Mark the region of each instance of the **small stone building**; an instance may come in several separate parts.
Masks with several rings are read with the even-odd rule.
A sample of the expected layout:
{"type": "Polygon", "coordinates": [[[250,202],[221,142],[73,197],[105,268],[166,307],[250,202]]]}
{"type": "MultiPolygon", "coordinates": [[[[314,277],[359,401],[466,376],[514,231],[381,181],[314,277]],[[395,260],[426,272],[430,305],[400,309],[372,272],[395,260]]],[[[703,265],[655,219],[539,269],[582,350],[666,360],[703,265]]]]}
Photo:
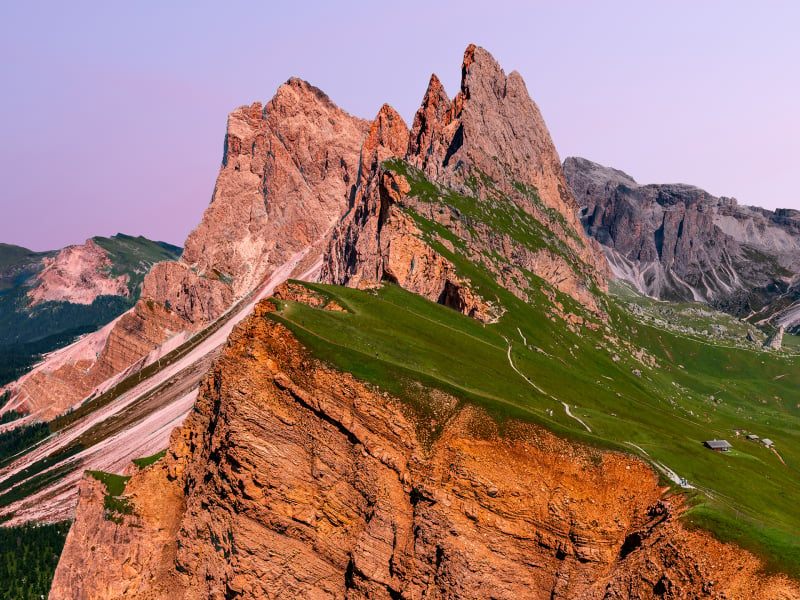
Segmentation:
{"type": "Polygon", "coordinates": [[[720,452],[728,452],[733,447],[728,441],[724,440],[718,440],[709,440],[704,442],[704,445],[708,448],[720,452]]]}

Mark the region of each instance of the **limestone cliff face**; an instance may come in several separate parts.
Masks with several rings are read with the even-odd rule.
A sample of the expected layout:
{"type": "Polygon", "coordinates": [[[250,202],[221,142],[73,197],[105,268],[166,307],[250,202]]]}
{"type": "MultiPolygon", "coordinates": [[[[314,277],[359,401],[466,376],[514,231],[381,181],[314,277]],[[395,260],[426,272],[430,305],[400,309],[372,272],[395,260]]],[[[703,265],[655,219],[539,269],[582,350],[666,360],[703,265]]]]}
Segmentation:
{"type": "Polygon", "coordinates": [[[186,239],[184,254],[179,262],[158,264],[145,279],[143,296],[167,304],[192,323],[208,323],[226,310],[232,303],[254,289],[272,270],[298,252],[321,240],[343,214],[352,198],[358,180],[360,151],[369,123],[350,116],[336,106],[318,89],[301,80],[292,79],[278,89],[274,98],[263,109],[259,102],[231,113],[228,121],[223,162],[212,200],[200,224],[186,239]]]}
{"type": "MultiPolygon", "coordinates": [[[[338,225],[321,274],[322,281],[353,286],[386,280],[488,321],[497,316],[497,310],[471,292],[468,282],[458,277],[456,267],[421,239],[419,231],[402,209],[416,203],[407,180],[379,164],[387,158],[401,158],[420,170],[429,182],[478,198],[490,209],[499,195],[536,218],[565,246],[573,261],[546,247],[529,254],[489,228],[481,238],[467,240],[472,252],[500,250],[518,268],[529,269],[592,310],[598,308],[590,285],[605,289],[606,262],[598,245],[584,235],[577,216],[578,208],[566,185],[557,154],[543,120],[517,72],[506,76],[495,60],[483,49],[470,45],[463,56],[461,91],[451,103],[436,75],[432,77],[410,133],[393,108],[382,108],[362,150],[362,173],[353,208],[338,225]]],[[[516,293],[525,294],[514,285],[508,286],[516,293]]],[[[417,203],[415,211],[425,210],[417,203]]]]}
{"type": "MultiPolygon", "coordinates": [[[[732,198],[717,198],[698,188],[687,185],[640,185],[625,173],[579,158],[567,158],[564,165],[569,183],[582,208],[583,222],[587,232],[602,244],[614,272],[635,285],[644,293],[663,299],[701,301],[741,316],[760,310],[765,319],[798,299],[797,283],[800,278],[800,262],[797,257],[800,246],[800,212],[783,210],[774,212],[740,205],[732,198]]],[[[800,323],[800,316],[787,312],[786,320],[779,313],[774,319],[777,324],[792,327],[800,323]]]]}
{"type": "Polygon", "coordinates": [[[110,276],[109,271],[112,265],[107,252],[96,244],[93,240],[89,239],[82,245],[67,246],[54,258],[44,258],[44,268],[36,277],[36,286],[27,294],[32,304],[50,301],[70,302],[77,304],[91,304],[99,295],[116,295],[126,297],[131,293],[128,288],[129,276],[124,274],[116,277],[110,276]]]}
{"type": "MultiPolygon", "coordinates": [[[[259,103],[233,111],[228,120],[223,161],[212,199],[199,226],[189,235],[181,260],[157,263],[144,280],[142,300],[116,323],[103,350],[97,355],[51,369],[43,368],[16,387],[21,409],[39,413],[49,419],[89,395],[102,381],[130,367],[178,331],[197,331],[224,313],[233,303],[255,289],[273,271],[297,253],[322,240],[351,203],[359,176],[360,150],[370,122],[354,118],[335,106],[319,89],[294,78],[279,88],[274,98],[264,107],[259,103]]],[[[93,265],[103,258],[98,254],[93,265]]]]}
{"type": "Polygon", "coordinates": [[[272,304],[264,300],[231,337],[223,355],[204,382],[194,412],[172,437],[166,458],[130,479],[123,499],[132,514],[109,514],[97,483],[85,479],[79,510],[56,573],[50,598],[343,598],[352,599],[533,598],[793,598],[797,592],[784,578],[758,575],[759,564],[746,553],[680,527],[655,475],[644,464],[627,456],[575,446],[527,424],[506,422],[502,435],[490,417],[439,392],[428,391],[431,414],[420,415],[398,400],[318,362],[283,327],[266,318],[272,304]],[[431,420],[439,424],[439,434],[432,434],[431,420]]]}
{"type": "Polygon", "coordinates": [[[431,178],[466,192],[465,182],[472,176],[479,180],[488,179],[511,199],[542,222],[599,274],[598,283],[603,286],[602,276],[608,273],[606,262],[595,247],[582,236],[577,205],[566,183],[558,155],[538,107],[530,97],[522,77],[515,71],[506,76],[499,64],[485,49],[470,44],[463,55],[461,89],[445,111],[447,97],[438,77],[432,76],[421,107],[415,116],[408,156],[409,161],[424,170],[431,178]],[[519,191],[521,186],[535,189],[541,205],[519,191]],[[555,218],[546,209],[553,209],[561,218],[555,218]]]}
{"type": "Polygon", "coordinates": [[[352,207],[337,226],[323,265],[322,281],[346,283],[356,286],[363,280],[374,282],[381,282],[383,271],[380,232],[387,218],[390,200],[385,195],[385,186],[381,186],[380,175],[380,161],[404,155],[408,140],[408,129],[399,114],[388,105],[384,105],[373,123],[362,147],[359,180],[352,207]]]}

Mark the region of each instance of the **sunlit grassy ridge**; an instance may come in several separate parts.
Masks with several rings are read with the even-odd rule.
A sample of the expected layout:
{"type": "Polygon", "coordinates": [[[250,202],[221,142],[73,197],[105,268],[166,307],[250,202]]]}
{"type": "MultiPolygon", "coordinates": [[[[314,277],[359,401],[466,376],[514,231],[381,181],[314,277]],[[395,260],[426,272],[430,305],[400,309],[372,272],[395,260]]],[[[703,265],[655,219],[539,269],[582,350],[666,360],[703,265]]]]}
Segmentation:
{"type": "MultiPolygon", "coordinates": [[[[464,247],[444,226],[413,214],[427,241],[450,260],[484,297],[497,300],[508,310],[497,324],[485,325],[391,285],[371,292],[313,284],[308,286],[338,302],[347,312],[326,311],[291,302],[277,302],[279,310],[270,317],[286,324],[319,357],[408,401],[417,411],[430,411],[414,382],[446,391],[465,401],[483,406],[501,422],[510,417],[533,421],[575,440],[636,454],[652,463],[659,462],[690,482],[693,507],[684,518],[761,554],[771,567],[800,577],[800,510],[800,398],[797,393],[800,377],[796,357],[744,348],[658,326],[626,311],[631,298],[606,297],[607,322],[584,312],[582,316],[601,327],[570,331],[547,297],[554,295],[568,310],[581,314],[581,308],[530,272],[525,274],[530,284],[527,303],[505,290],[485,268],[458,253],[464,247]],[[734,436],[735,428],[773,439],[777,452],[734,436]],[[715,438],[730,440],[734,451],[722,455],[703,448],[702,441],[715,438]],[[514,366],[535,384],[535,388],[514,370],[508,360],[509,343],[514,366]],[[563,401],[592,431],[565,413],[563,401]],[[444,247],[440,237],[454,244],[455,253],[444,247]]],[[[515,236],[536,236],[542,231],[531,216],[514,212],[515,236]]],[[[438,192],[427,199],[447,204],[449,195],[438,192]]],[[[468,218],[477,220],[480,206],[475,199],[468,218]]],[[[532,246],[552,243],[547,239],[526,241],[532,246]]],[[[469,198],[458,195],[462,214],[469,198]]],[[[701,315],[712,324],[715,316],[701,315]]]]}

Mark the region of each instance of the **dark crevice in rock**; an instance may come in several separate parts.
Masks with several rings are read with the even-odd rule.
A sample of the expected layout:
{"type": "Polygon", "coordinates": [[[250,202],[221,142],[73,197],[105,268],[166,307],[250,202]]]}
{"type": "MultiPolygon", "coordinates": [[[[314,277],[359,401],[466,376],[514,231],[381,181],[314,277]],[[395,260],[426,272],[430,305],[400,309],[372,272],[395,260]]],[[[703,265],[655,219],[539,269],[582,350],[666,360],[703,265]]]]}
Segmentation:
{"type": "Polygon", "coordinates": [[[289,394],[302,406],[313,413],[317,417],[326,422],[335,428],[346,437],[351,444],[356,445],[360,445],[361,443],[357,436],[340,422],[330,416],[322,410],[314,407],[309,404],[305,398],[304,398],[293,389],[288,389],[289,394]]]}
{"type": "Polygon", "coordinates": [[[462,123],[458,128],[448,148],[442,164],[446,167],[448,166],[451,158],[462,146],[464,142],[464,129],[462,123]]]}
{"type": "Polygon", "coordinates": [[[619,556],[620,560],[624,559],[626,557],[632,552],[641,547],[642,543],[642,537],[639,532],[635,532],[628,535],[622,545],[619,556]]]}
{"type": "Polygon", "coordinates": [[[460,295],[460,288],[448,280],[445,285],[440,295],[437,300],[438,303],[463,313],[464,303],[460,295]]]}

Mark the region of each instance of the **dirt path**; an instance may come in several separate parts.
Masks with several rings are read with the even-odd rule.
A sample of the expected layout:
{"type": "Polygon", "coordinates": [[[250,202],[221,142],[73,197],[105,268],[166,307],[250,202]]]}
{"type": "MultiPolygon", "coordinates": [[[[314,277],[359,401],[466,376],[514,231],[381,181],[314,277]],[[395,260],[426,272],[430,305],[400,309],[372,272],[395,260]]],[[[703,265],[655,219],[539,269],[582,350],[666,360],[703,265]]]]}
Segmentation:
{"type": "Polygon", "coordinates": [[[566,414],[570,417],[577,421],[586,428],[587,431],[591,433],[591,428],[582,420],[578,417],[573,414],[570,409],[568,404],[562,401],[561,402],[565,409],[566,414]]]}
{"type": "Polygon", "coordinates": [[[512,344],[504,337],[508,345],[507,350],[507,357],[509,364],[513,370],[523,378],[530,385],[539,393],[552,399],[558,401],[556,398],[547,393],[524,374],[514,365],[511,354],[512,350],[512,344]]]}
{"type": "Polygon", "coordinates": [[[784,466],[787,466],[784,460],[774,447],[769,448],[776,454],[781,462],[784,466]]]}
{"type": "Polygon", "coordinates": [[[567,415],[581,424],[588,432],[592,432],[591,428],[583,421],[572,413],[567,403],[559,400],[550,394],[546,392],[531,380],[514,365],[511,354],[512,350],[512,344],[504,337],[508,345],[507,350],[507,356],[509,364],[514,371],[518,374],[539,393],[557,402],[561,402],[565,409],[567,415]]]}
{"type": "Polygon", "coordinates": [[[651,459],[649,453],[636,444],[627,441],[623,443],[640,451],[654,467],[675,483],[684,488],[691,488],[695,487],[687,483],[686,479],[681,477],[674,471],[661,462],[657,461],[651,459]]]}

